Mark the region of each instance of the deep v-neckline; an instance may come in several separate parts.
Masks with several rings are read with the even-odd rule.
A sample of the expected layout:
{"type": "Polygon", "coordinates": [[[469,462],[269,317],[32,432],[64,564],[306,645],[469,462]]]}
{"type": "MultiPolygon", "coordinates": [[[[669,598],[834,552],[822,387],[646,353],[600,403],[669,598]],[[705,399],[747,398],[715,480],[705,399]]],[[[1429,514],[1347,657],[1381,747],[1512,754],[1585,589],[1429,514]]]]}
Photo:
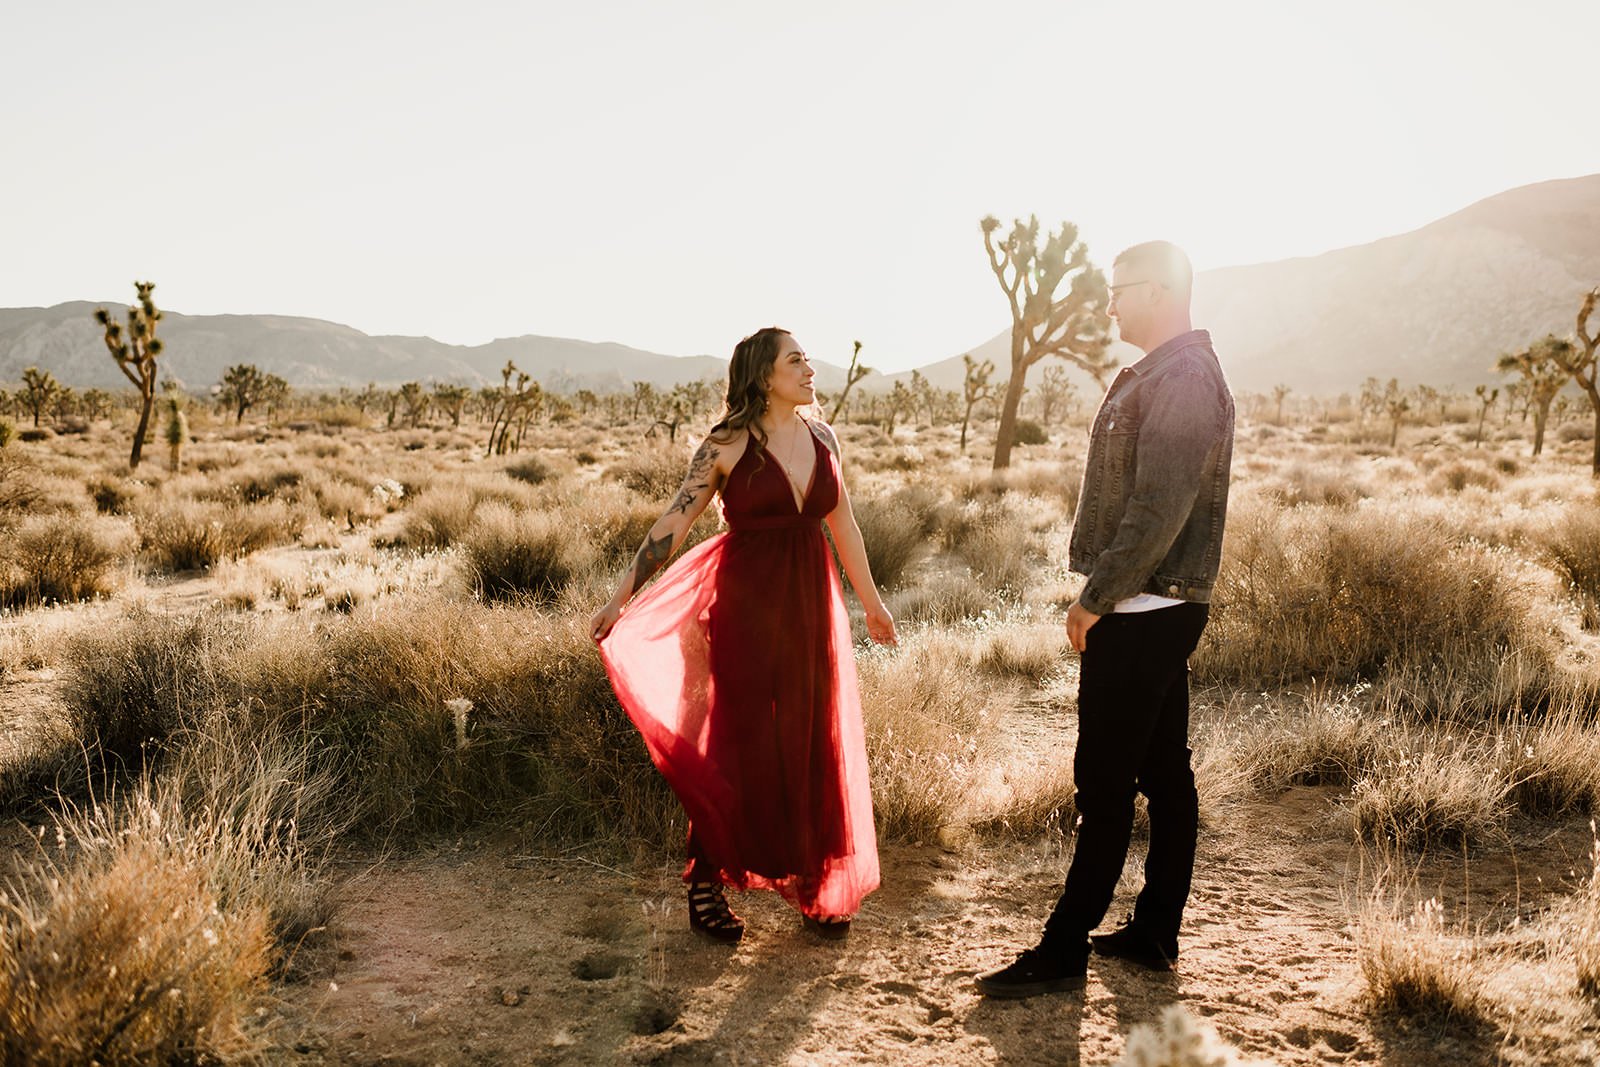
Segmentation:
{"type": "Polygon", "coordinates": [[[774,453],[763,442],[760,447],[775,463],[789,490],[789,497],[794,501],[797,514],[803,514],[805,505],[816,483],[822,459],[816,455],[815,436],[808,424],[805,429],[806,437],[812,441],[813,461],[813,468],[804,491],[797,496],[797,486],[789,474],[787,469],[774,453]]]}

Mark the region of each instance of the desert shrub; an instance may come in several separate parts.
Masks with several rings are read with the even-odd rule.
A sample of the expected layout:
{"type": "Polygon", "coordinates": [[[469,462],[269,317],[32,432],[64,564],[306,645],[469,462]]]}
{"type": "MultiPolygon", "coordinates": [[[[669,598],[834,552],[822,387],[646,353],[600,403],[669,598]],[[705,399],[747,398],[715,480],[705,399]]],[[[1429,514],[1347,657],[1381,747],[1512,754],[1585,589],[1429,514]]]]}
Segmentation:
{"type": "Polygon", "coordinates": [[[892,593],[886,602],[897,620],[904,623],[924,623],[946,625],[976,618],[997,606],[996,597],[966,573],[940,573],[920,576],[918,584],[906,586],[892,593]]]}
{"type": "Polygon", "coordinates": [[[0,526],[0,607],[17,608],[48,602],[73,602],[110,594],[113,588],[113,572],[120,558],[131,550],[134,538],[124,523],[68,514],[29,516],[8,531],[0,526]]]}
{"type": "Polygon", "coordinates": [[[1000,624],[986,628],[980,637],[977,664],[980,669],[1000,675],[1019,677],[1036,686],[1059,668],[1069,647],[1064,626],[1058,622],[1038,624],[1000,624]]]}
{"type": "Polygon", "coordinates": [[[580,572],[594,565],[596,557],[588,541],[563,516],[544,511],[519,513],[500,503],[490,503],[481,507],[462,540],[464,574],[476,594],[491,601],[530,597],[538,602],[548,603],[580,572]]]}
{"type": "Polygon", "coordinates": [[[73,861],[47,860],[0,902],[0,1062],[37,1064],[222,1062],[245,1058],[263,1049],[245,1026],[252,1006],[265,992],[274,952],[266,910],[248,899],[227,899],[211,883],[205,846],[174,827],[146,802],[124,816],[106,815],[102,809],[65,823],[61,839],[75,854],[73,861]]]}
{"type": "Polygon", "coordinates": [[[1405,1017],[1435,1025],[1442,1023],[1470,1024],[1481,1018],[1485,1008],[1479,991],[1481,983],[1472,966],[1475,947],[1471,939],[1453,933],[1445,927],[1442,905],[1432,898],[1404,916],[1374,900],[1367,905],[1359,923],[1357,952],[1359,966],[1367,985],[1368,1005],[1377,1013],[1405,1017]]]}
{"type": "Polygon", "coordinates": [[[40,500],[43,494],[38,484],[36,467],[13,452],[0,451],[0,512],[24,512],[33,508],[40,500]]]}
{"type": "Polygon", "coordinates": [[[1002,786],[1004,790],[1002,798],[986,810],[975,820],[974,829],[988,836],[1027,839],[1071,825],[1076,813],[1073,804],[1075,788],[1071,753],[1063,750],[1036,760],[1014,760],[1004,769],[1002,786]]]}
{"type": "Polygon", "coordinates": [[[90,480],[86,487],[91,498],[95,504],[97,511],[103,514],[128,514],[142,487],[128,479],[115,476],[102,476],[90,480]]]}
{"type": "Polygon", "coordinates": [[[1032,574],[1032,562],[1037,553],[1036,540],[1015,510],[1003,499],[970,502],[952,511],[940,533],[945,547],[959,554],[986,587],[999,592],[1019,592],[1032,574]]]}
{"type": "Polygon", "coordinates": [[[142,758],[153,752],[165,762],[175,739],[202,736],[245,701],[255,710],[239,730],[297,739],[309,763],[334,775],[322,791],[347,825],[360,831],[456,825],[489,815],[517,813],[537,841],[618,836],[678,844],[683,818],[611,690],[608,678],[577,611],[550,616],[465,603],[424,601],[333,621],[313,640],[292,620],[264,622],[214,612],[185,619],[138,614],[74,639],[67,651],[65,702],[82,735],[142,758]],[[456,728],[456,700],[466,700],[463,735],[456,728]],[[140,749],[139,737],[161,739],[140,749]]]}
{"type": "Polygon", "coordinates": [[[1481,690],[1483,701],[1501,699],[1501,672],[1516,671],[1537,683],[1547,672],[1553,654],[1547,636],[1530,622],[1530,595],[1501,551],[1449,538],[1438,521],[1395,510],[1302,508],[1289,511],[1246,497],[1230,515],[1221,573],[1212,600],[1211,622],[1194,661],[1196,672],[1209,681],[1255,686],[1313,678],[1347,683],[1384,675],[1405,676],[1417,694],[1449,684],[1456,691],[1481,690]]]}
{"type": "Polygon", "coordinates": [[[1594,431],[1592,424],[1582,419],[1576,421],[1563,424],[1556,431],[1555,435],[1558,441],[1565,443],[1584,441],[1589,441],[1593,439],[1594,431]]]}
{"type": "Polygon", "coordinates": [[[1410,733],[1367,707],[1358,705],[1351,695],[1336,701],[1312,699],[1299,709],[1279,709],[1268,726],[1260,728],[1236,746],[1239,764],[1257,785],[1272,791],[1296,784],[1349,786],[1361,778],[1385,748],[1409,740],[1410,733]]]}
{"type": "Polygon", "coordinates": [[[924,545],[923,520],[908,503],[891,497],[886,499],[866,499],[853,502],[853,512],[861,530],[863,543],[872,575],[880,588],[888,589],[898,585],[907,568],[917,556],[924,545]]]}
{"type": "Polygon", "coordinates": [[[682,484],[688,468],[689,456],[688,446],[662,441],[646,440],[629,452],[625,458],[607,470],[605,476],[652,500],[659,500],[663,508],[682,484]]]}
{"type": "Polygon", "coordinates": [[[446,548],[460,540],[470,526],[480,502],[480,497],[467,487],[456,485],[444,485],[423,490],[407,509],[401,531],[388,543],[394,546],[420,550],[430,550],[446,548]]]}
{"type": "Polygon", "coordinates": [[[295,488],[299,486],[304,476],[303,471],[297,467],[285,465],[244,467],[231,472],[229,477],[196,496],[201,499],[224,500],[240,500],[246,503],[253,503],[274,498],[287,498],[295,488]]]}
{"type": "Polygon", "coordinates": [[[1576,813],[1587,814],[1600,807],[1600,731],[1582,704],[1577,703],[1511,724],[1498,740],[1500,749],[1499,772],[1517,809],[1531,816],[1559,816],[1576,813]]]}
{"type": "Polygon", "coordinates": [[[168,500],[148,503],[134,515],[141,542],[141,547],[150,566],[160,571],[179,571],[207,568],[224,559],[234,559],[265,547],[295,541],[306,523],[304,513],[275,500],[250,505],[188,500],[168,500]]]}
{"type": "Polygon", "coordinates": [[[1285,505],[1314,504],[1348,506],[1373,495],[1372,491],[1346,467],[1327,464],[1300,461],[1289,464],[1277,472],[1276,478],[1267,485],[1266,492],[1285,505]]]}
{"type": "Polygon", "coordinates": [[[1579,601],[1584,628],[1592,630],[1600,629],[1600,507],[1591,502],[1570,505],[1565,514],[1545,536],[1544,547],[1557,572],[1567,583],[1579,601]]]}
{"type": "Polygon", "coordinates": [[[1043,426],[1036,421],[1028,419],[1018,419],[1014,429],[1013,444],[1017,446],[1031,446],[1048,444],[1048,435],[1043,426]]]}
{"type": "Polygon", "coordinates": [[[508,476],[531,485],[538,485],[550,478],[552,473],[549,463],[538,455],[531,454],[514,460],[507,464],[503,469],[508,476]]]}
{"type": "Polygon", "coordinates": [[[51,430],[41,427],[23,429],[17,433],[17,439],[23,442],[35,443],[49,440],[55,436],[51,430]]]}
{"type": "Polygon", "coordinates": [[[997,699],[991,684],[976,671],[959,637],[926,632],[902,635],[900,651],[892,653],[874,648],[859,657],[860,684],[878,830],[888,839],[927,841],[936,839],[940,829],[959,823],[966,812],[975,778],[984,718],[997,699]]]}
{"type": "Polygon", "coordinates": [[[1485,772],[1483,754],[1469,745],[1429,737],[1414,747],[1402,744],[1389,748],[1353,786],[1349,806],[1357,831],[1369,840],[1392,842],[1401,846],[1454,845],[1481,839],[1502,826],[1510,786],[1499,774],[1485,772]]]}
{"type": "Polygon", "coordinates": [[[1493,491],[1498,490],[1501,485],[1501,478],[1495,471],[1476,464],[1458,460],[1435,470],[1431,484],[1436,491],[1459,493],[1469,486],[1478,487],[1493,491]]]}
{"type": "Polygon", "coordinates": [[[16,425],[14,421],[8,417],[4,416],[0,416],[0,450],[8,446],[16,434],[16,425]]]}

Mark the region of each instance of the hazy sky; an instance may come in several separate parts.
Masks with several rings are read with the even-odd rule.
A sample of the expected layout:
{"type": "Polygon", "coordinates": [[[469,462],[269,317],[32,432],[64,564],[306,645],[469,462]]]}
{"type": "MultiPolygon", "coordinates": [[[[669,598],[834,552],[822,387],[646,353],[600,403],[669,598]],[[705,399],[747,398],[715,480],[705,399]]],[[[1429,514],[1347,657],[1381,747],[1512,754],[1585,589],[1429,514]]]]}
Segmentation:
{"type": "Polygon", "coordinates": [[[1010,319],[981,249],[980,216],[1077,221],[1097,263],[1133,241],[1162,236],[1187,246],[1199,269],[1314,253],[1410,229],[1513,185],[1600,171],[1597,0],[1261,2],[854,2],[500,3],[477,2],[62,3],[8,10],[0,43],[0,307],[132,298],[134,278],[156,280],[160,305],[188,313],[266,312],[327,318],[373,333],[423,334],[462,344],[527,333],[616,341],[670,354],[728,353],[740,335],[772,322],[791,328],[815,357],[845,363],[857,337],[867,363],[891,371],[956,355],[1006,327],[1010,319]]]}

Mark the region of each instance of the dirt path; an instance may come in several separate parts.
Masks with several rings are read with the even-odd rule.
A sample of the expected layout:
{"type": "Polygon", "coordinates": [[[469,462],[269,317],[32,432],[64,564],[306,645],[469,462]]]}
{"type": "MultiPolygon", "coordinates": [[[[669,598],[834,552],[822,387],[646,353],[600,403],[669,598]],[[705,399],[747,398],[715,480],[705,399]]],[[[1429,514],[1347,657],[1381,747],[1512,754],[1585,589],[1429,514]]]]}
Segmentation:
{"type": "MultiPolygon", "coordinates": [[[[1432,1033],[1375,1023],[1364,1010],[1350,915],[1358,875],[1349,838],[1331,812],[1329,791],[1306,788],[1274,800],[1238,805],[1230,827],[1205,834],[1180,965],[1173,975],[1153,975],[1117,961],[1095,961],[1085,993],[1006,1003],[987,1002],[972,990],[972,979],[1033,940],[1058,888],[1065,858],[1059,843],[947,853],[932,847],[895,846],[884,851],[885,888],[870,898],[846,943],[828,943],[803,932],[796,916],[770,895],[736,897],[750,931],[737,948],[715,947],[688,932],[675,870],[663,865],[623,868],[572,857],[530,861],[505,845],[466,842],[387,863],[352,879],[337,939],[338,956],[317,978],[285,990],[285,1013],[308,1059],[357,1063],[947,1063],[1100,1064],[1116,1060],[1131,1028],[1179,1002],[1253,1057],[1289,1065],[1372,1062],[1451,1065],[1490,1062],[1590,1062],[1596,1045],[1568,1020],[1548,1020],[1556,1032],[1522,1034],[1519,1047],[1484,1029],[1432,1033]]],[[[1523,857],[1521,871],[1558,866],[1584,835],[1573,828],[1546,841],[1547,856],[1523,857]]],[[[1493,895],[1494,873],[1475,874],[1479,895],[1493,895]]],[[[1127,908],[1134,885],[1123,885],[1115,910],[1127,908]]]]}

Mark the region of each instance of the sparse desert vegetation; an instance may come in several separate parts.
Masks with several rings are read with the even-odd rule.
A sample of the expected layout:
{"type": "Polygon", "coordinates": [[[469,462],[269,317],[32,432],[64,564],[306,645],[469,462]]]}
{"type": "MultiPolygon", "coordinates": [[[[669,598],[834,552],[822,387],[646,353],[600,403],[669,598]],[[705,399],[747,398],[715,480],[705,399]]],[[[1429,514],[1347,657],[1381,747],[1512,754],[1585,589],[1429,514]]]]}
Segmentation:
{"type": "MultiPolygon", "coordinates": [[[[383,905],[364,885],[410,878],[417,858],[457,840],[568,878],[627,867],[669,895],[684,820],[615,701],[583,624],[679,482],[691,443],[629,398],[546,398],[528,419],[500,402],[428,413],[415,396],[384,427],[381,401],[281,399],[270,417],[190,404],[181,463],[126,468],[129,411],[91,420],[83,431],[0,443],[0,780],[12,857],[0,912],[0,1062],[132,1062],[355,1054],[327,999],[353,919],[383,905]]],[[[1403,1062],[1444,1033],[1453,1048],[1529,1063],[1587,1055],[1600,972],[1599,907],[1587,826],[1600,794],[1599,504],[1583,426],[1558,425],[1531,459],[1528,426],[1496,414],[1479,442],[1476,406],[1394,426],[1349,404],[1242,405],[1229,535],[1210,626],[1195,660],[1194,746],[1208,839],[1224,850],[1281,819],[1279,858],[1325,889],[1331,985],[1297,985],[1294,1016],[1207,999],[1204,937],[1193,948],[1191,1004],[1210,1024],[1170,1015],[1128,1047],[1128,1062],[1160,1062],[1168,1045],[1220,1057],[1211,1026],[1250,1056],[1314,1061],[1331,1051],[1403,1062]],[[1292,837],[1349,861],[1319,869],[1292,837]],[[1518,887],[1504,889],[1506,856],[1522,857],[1518,887]],[[1343,1013],[1340,1028],[1316,1030],[1317,1012],[1343,1013]]],[[[1058,621],[1079,583],[1064,567],[1089,412],[1021,410],[1046,436],[991,472],[992,407],[979,407],[962,454],[959,406],[876,415],[870,395],[838,429],[871,563],[903,628],[901,648],[858,650],[889,914],[926,915],[948,961],[992,950],[961,918],[998,900],[1011,910],[982,921],[1001,942],[1032,936],[1072,827],[1071,740],[1076,663],[1058,621]]],[[[566,900],[551,880],[549,903],[592,941],[640,944],[644,1024],[578,1037],[552,1022],[550,1059],[669,1054],[706,964],[681,962],[669,903],[616,916],[590,894],[566,900]]],[[[960,1058],[987,1018],[967,1005],[925,1023],[929,1057],[960,1058]]],[[[1220,852],[1197,875],[1225,895],[1233,876],[1220,852]]],[[[600,948],[583,969],[618,973],[600,948]]],[[[717,532],[708,513],[690,543],[717,532]]]]}

